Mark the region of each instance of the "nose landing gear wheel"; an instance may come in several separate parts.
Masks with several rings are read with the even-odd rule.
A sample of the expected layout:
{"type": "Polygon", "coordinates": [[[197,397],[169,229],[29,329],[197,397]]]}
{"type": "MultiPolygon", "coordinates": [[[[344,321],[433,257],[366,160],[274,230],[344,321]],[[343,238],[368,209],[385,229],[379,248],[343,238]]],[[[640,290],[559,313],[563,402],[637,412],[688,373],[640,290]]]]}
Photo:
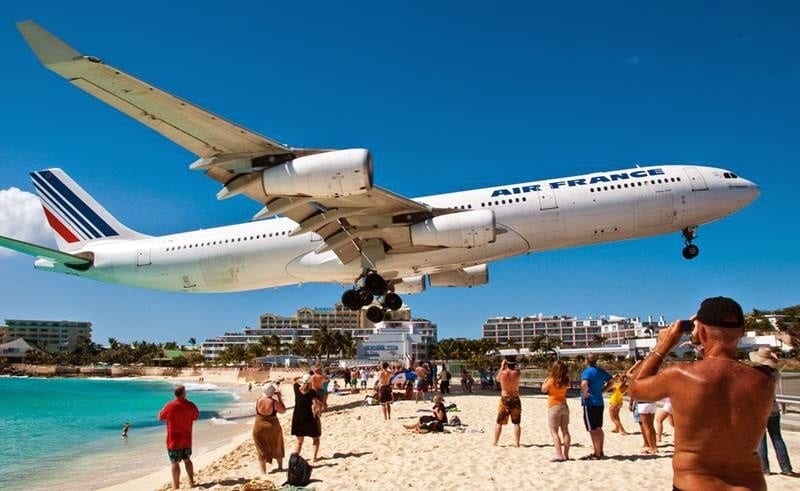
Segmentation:
{"type": "Polygon", "coordinates": [[[699,253],[699,247],[693,244],[688,244],[682,249],[682,254],[685,259],[690,260],[696,257],[699,253]]]}
{"type": "Polygon", "coordinates": [[[384,319],[385,312],[383,308],[376,306],[372,306],[367,309],[366,315],[367,319],[374,323],[378,323],[383,321],[384,319]]]}

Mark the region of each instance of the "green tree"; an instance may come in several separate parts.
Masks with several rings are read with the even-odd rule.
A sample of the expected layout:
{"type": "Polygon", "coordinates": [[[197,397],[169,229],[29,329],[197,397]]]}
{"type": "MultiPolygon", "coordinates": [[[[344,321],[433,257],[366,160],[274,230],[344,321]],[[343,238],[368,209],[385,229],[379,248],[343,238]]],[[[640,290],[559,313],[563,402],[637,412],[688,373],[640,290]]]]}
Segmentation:
{"type": "Polygon", "coordinates": [[[196,338],[192,337],[191,336],[188,340],[188,344],[192,346],[193,348],[196,346],[197,342],[196,343],[196,338]]]}
{"type": "Polygon", "coordinates": [[[232,363],[233,364],[237,364],[247,360],[247,351],[244,345],[240,344],[231,344],[221,351],[217,359],[219,363],[226,364],[232,363]]]}
{"type": "Polygon", "coordinates": [[[324,354],[329,361],[331,352],[336,350],[336,341],[332,332],[327,328],[329,327],[323,325],[319,327],[317,331],[314,332],[311,338],[314,347],[313,354],[319,358],[324,354]]]}

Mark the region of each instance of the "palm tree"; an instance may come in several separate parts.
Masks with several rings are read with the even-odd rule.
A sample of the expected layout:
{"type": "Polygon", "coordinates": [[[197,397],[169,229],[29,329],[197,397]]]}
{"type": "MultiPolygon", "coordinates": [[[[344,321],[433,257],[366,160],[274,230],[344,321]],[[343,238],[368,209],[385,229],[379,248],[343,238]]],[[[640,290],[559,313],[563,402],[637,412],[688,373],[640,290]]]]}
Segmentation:
{"type": "Polygon", "coordinates": [[[190,337],[188,340],[188,344],[192,346],[193,349],[196,345],[196,340],[194,337],[190,337]]]}
{"type": "Polygon", "coordinates": [[[108,342],[110,349],[114,350],[118,349],[120,344],[118,340],[117,339],[113,337],[108,337],[108,342]]]}
{"type": "Polygon", "coordinates": [[[279,355],[282,351],[282,345],[280,337],[275,334],[274,334],[270,336],[271,344],[274,349],[274,353],[279,355]]]}
{"type": "Polygon", "coordinates": [[[331,351],[335,348],[335,339],[333,335],[329,330],[328,327],[323,325],[319,327],[317,331],[312,335],[311,339],[313,342],[315,347],[314,351],[318,357],[321,357],[322,353],[326,353],[326,360],[329,360],[331,351]]]}

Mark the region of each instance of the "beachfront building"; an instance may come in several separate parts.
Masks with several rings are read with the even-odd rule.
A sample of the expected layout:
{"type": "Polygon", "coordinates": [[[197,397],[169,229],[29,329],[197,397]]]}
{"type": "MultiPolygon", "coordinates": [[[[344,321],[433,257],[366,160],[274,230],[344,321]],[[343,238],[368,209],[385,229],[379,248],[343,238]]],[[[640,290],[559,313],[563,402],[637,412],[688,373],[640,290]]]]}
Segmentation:
{"type": "Polygon", "coordinates": [[[0,344],[0,358],[4,359],[10,362],[14,362],[18,363],[22,362],[27,354],[32,351],[41,351],[27,342],[24,338],[19,338],[7,343],[0,344]]]}
{"type": "Polygon", "coordinates": [[[292,347],[299,340],[307,344],[313,344],[313,336],[320,328],[325,327],[330,331],[339,331],[348,332],[357,345],[367,341],[369,337],[387,327],[402,327],[418,333],[421,338],[420,344],[411,348],[423,353],[429,353],[436,342],[436,325],[426,319],[412,319],[411,309],[405,305],[397,311],[389,311],[389,318],[383,322],[375,324],[366,318],[365,310],[351,311],[338,302],[333,308],[313,308],[305,307],[298,309],[293,316],[282,316],[270,313],[262,314],[259,319],[259,327],[255,328],[248,327],[241,332],[230,332],[218,337],[204,341],[201,346],[203,356],[207,359],[213,360],[229,346],[238,344],[246,347],[251,344],[261,343],[262,338],[279,341],[281,353],[291,353],[292,347]]]}
{"type": "Polygon", "coordinates": [[[5,326],[0,327],[0,344],[4,344],[21,338],[52,354],[63,353],[68,353],[85,343],[91,341],[91,322],[65,321],[27,320],[5,319],[5,326]]]}
{"type": "Polygon", "coordinates": [[[650,317],[646,322],[638,318],[627,318],[616,316],[593,318],[581,318],[570,316],[546,316],[539,314],[535,316],[517,317],[495,317],[486,320],[482,327],[482,338],[490,340],[502,345],[515,344],[522,347],[548,340],[563,347],[582,348],[607,344],[625,344],[628,339],[653,336],[662,327],[666,325],[662,315],[657,322],[650,317]]]}

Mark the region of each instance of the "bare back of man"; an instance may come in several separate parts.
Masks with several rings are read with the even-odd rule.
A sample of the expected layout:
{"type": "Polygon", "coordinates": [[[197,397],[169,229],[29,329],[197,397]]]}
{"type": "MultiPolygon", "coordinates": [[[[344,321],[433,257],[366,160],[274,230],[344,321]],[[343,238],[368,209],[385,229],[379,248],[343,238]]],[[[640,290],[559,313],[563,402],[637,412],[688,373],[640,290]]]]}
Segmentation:
{"type": "Polygon", "coordinates": [[[497,379],[501,386],[501,396],[507,397],[512,396],[519,396],[519,388],[521,375],[520,371],[516,369],[504,368],[498,372],[497,379]]]}
{"type": "Polygon", "coordinates": [[[673,456],[673,486],[678,489],[729,490],[765,490],[766,486],[757,449],[766,427],[774,396],[774,380],[766,370],[751,367],[736,360],[737,343],[744,333],[744,315],[738,303],[727,297],[713,297],[704,300],[693,319],[692,342],[703,347],[703,360],[692,363],[679,363],[658,371],[664,356],[677,346],[685,332],[680,319],[659,332],[656,344],[638,367],[629,390],[631,397],[641,400],[658,400],[669,396],[672,402],[675,431],[675,452],[673,456]]]}
{"type": "Polygon", "coordinates": [[[768,373],[727,358],[709,358],[696,363],[677,365],[663,370],[663,377],[672,402],[675,427],[675,452],[673,457],[674,485],[680,489],[766,489],[760,460],[756,450],[762,435],[761,429],[770,414],[774,385],[768,373]],[[749,449],[740,452],[734,449],[749,449]]]}

